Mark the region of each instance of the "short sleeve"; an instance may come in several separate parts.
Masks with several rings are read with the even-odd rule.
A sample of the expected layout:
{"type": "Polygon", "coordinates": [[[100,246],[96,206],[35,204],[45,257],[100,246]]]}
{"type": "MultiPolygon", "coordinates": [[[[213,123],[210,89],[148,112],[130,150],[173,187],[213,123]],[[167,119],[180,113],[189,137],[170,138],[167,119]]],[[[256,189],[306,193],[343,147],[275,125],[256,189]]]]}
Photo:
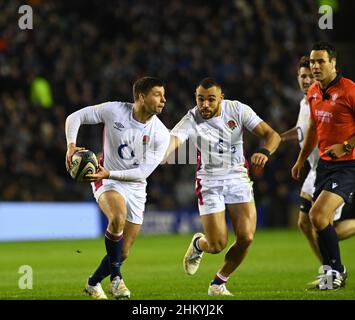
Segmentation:
{"type": "Polygon", "coordinates": [[[170,134],[174,136],[177,136],[181,142],[182,143],[186,141],[189,138],[193,131],[193,127],[191,119],[192,116],[190,112],[189,112],[179,121],[171,131],[170,134]]]}
{"type": "Polygon", "coordinates": [[[253,131],[256,126],[263,121],[248,105],[238,102],[239,107],[241,116],[241,121],[244,127],[248,129],[249,131],[253,131]]]}

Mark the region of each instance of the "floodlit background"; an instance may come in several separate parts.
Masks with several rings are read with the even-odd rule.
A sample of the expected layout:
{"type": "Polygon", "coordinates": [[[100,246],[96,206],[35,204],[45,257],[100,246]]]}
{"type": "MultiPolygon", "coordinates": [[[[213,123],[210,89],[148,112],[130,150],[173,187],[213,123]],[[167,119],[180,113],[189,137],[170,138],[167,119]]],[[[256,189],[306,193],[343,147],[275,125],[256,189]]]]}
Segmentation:
{"type": "MultiPolygon", "coordinates": [[[[64,130],[65,117],[79,108],[111,100],[132,101],[132,84],[138,77],[150,75],[162,78],[166,82],[167,104],[160,118],[170,130],[194,104],[194,92],[196,83],[205,76],[215,77],[222,85],[227,99],[237,99],[249,105],[266,121],[280,133],[294,126],[301,96],[296,80],[296,68],[299,57],[310,52],[313,43],[320,40],[331,41],[339,51],[338,66],[344,76],[355,79],[354,44],[354,32],[349,36],[348,28],[352,27],[353,1],[278,0],[190,1],[98,1],[58,1],[34,0],[26,2],[16,0],[0,2],[0,240],[99,237],[105,224],[97,208],[89,185],[74,182],[66,172],[64,164],[66,145],[64,130]],[[21,16],[17,11],[22,4],[29,4],[33,10],[33,30],[20,30],[18,23],[21,16]],[[319,20],[323,15],[318,13],[320,5],[331,5],[333,12],[333,29],[320,29],[319,20]]],[[[165,165],[159,167],[148,180],[148,197],[143,232],[150,233],[188,232],[200,229],[194,186],[195,165],[165,165]]],[[[261,175],[252,174],[258,213],[258,227],[294,227],[296,219],[300,184],[291,179],[290,171],[299,150],[297,145],[288,143],[281,146],[261,175]]],[[[100,153],[102,126],[86,126],[81,129],[77,144],[100,153]]],[[[248,160],[259,142],[249,134],[245,134],[245,152],[248,160]]]]}

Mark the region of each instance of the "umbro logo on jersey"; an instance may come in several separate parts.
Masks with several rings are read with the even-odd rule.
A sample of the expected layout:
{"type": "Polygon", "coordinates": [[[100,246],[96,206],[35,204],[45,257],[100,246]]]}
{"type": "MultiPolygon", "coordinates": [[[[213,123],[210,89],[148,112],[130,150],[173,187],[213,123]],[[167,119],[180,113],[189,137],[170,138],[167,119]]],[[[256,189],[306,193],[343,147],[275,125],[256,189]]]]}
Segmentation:
{"type": "Polygon", "coordinates": [[[333,182],[332,185],[332,189],[334,189],[339,185],[337,183],[333,182]]]}
{"type": "Polygon", "coordinates": [[[203,135],[207,135],[211,133],[210,132],[209,128],[202,126],[200,126],[201,132],[203,135]]]}
{"type": "Polygon", "coordinates": [[[120,131],[125,128],[123,124],[119,122],[114,122],[114,128],[120,131]]]}

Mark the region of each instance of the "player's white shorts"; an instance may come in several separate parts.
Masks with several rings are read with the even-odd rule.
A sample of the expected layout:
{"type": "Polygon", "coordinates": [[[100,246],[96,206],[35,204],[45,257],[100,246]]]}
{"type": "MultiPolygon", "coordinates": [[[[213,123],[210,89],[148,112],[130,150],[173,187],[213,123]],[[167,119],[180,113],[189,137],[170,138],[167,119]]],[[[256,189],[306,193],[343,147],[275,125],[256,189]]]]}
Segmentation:
{"type": "Polygon", "coordinates": [[[336,209],[333,221],[336,221],[340,219],[341,218],[342,210],[345,204],[344,202],[342,205],[341,205],[336,209]]]}
{"type": "Polygon", "coordinates": [[[204,215],[219,212],[225,210],[225,204],[233,204],[250,202],[254,202],[253,188],[252,187],[253,183],[247,175],[237,179],[212,180],[202,179],[196,179],[196,190],[198,201],[200,215],[204,215]]]}
{"type": "Polygon", "coordinates": [[[316,177],[316,170],[313,170],[311,169],[308,174],[302,186],[301,191],[305,193],[306,193],[312,197],[313,197],[314,189],[315,191],[314,185],[316,177]]]}
{"type": "Polygon", "coordinates": [[[99,198],[104,192],[109,191],[115,191],[121,194],[125,200],[127,209],[127,215],[126,220],[132,223],[137,224],[142,224],[145,207],[146,199],[146,194],[145,185],[137,187],[134,183],[113,180],[105,179],[100,182],[92,183],[93,192],[96,200],[98,203],[99,198]]]}
{"type": "MultiPolygon", "coordinates": [[[[314,185],[316,178],[316,170],[313,170],[311,169],[308,174],[304,182],[301,191],[305,193],[306,193],[312,197],[313,197],[314,189],[315,191],[314,185]]],[[[341,206],[336,209],[335,214],[333,221],[335,221],[339,220],[341,216],[344,203],[341,206]]]]}

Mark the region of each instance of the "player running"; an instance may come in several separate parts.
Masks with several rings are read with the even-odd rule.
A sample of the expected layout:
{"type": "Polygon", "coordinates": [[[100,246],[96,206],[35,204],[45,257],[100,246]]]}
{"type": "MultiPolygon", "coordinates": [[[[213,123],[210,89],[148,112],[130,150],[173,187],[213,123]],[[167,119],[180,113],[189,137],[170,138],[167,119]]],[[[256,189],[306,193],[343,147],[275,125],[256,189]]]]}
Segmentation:
{"type": "Polygon", "coordinates": [[[227,244],[228,232],[225,217],[226,206],[236,239],[226,254],[223,265],[216,274],[208,289],[208,295],[232,295],[225,286],[230,275],[242,262],[253,239],[256,227],[256,210],[254,200],[252,184],[245,166],[245,159],[243,153],[243,128],[246,128],[261,138],[265,140],[265,145],[252,155],[251,161],[254,166],[262,168],[279,145],[281,138],[270,126],[260,119],[250,107],[238,101],[225,100],[221,87],[216,81],[210,78],[206,78],[199,83],[196,89],[196,107],[192,108],[181,120],[171,132],[171,139],[167,155],[168,155],[188,139],[194,142],[198,151],[198,162],[196,178],[196,189],[200,214],[205,234],[199,233],[194,235],[183,261],[184,271],[191,276],[197,271],[204,252],[215,254],[221,252],[227,244]]]}
{"type": "Polygon", "coordinates": [[[142,225],[146,199],[146,179],[161,162],[169,144],[170,137],[169,132],[156,115],[161,113],[166,102],[163,82],[159,78],[145,77],[136,81],[133,86],[134,103],[122,102],[109,102],[84,108],[71,114],[66,121],[66,135],[68,146],[66,161],[67,169],[71,164],[71,157],[80,148],[75,145],[79,128],[82,124],[104,124],[103,143],[103,150],[99,170],[96,174],[87,175],[86,180],[92,182],[93,193],[100,208],[108,219],[108,225],[105,235],[106,254],[97,270],[89,278],[85,288],[86,292],[96,299],[108,299],[101,286],[101,281],[110,274],[110,291],[116,299],[130,298],[130,292],[124,283],[120,268],[121,262],[128,256],[129,250],[138,234],[142,225]]]}

